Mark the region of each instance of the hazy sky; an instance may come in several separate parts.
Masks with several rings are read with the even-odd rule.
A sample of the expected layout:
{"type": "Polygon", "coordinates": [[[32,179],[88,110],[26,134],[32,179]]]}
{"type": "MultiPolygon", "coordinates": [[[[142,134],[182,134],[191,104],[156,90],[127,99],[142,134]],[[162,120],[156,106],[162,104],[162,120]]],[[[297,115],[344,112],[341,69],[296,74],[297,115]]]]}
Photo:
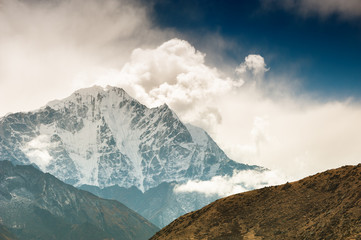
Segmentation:
{"type": "Polygon", "coordinates": [[[328,169],[348,164],[355,164],[361,162],[361,66],[361,0],[326,0],[318,1],[303,0],[223,1],[175,1],[79,0],[53,1],[37,0],[0,0],[0,116],[10,112],[27,111],[39,108],[51,100],[65,98],[78,88],[108,84],[121,87],[150,108],[166,102],[183,120],[205,128],[232,159],[250,164],[256,164],[273,169],[290,178],[297,178],[328,169]]]}

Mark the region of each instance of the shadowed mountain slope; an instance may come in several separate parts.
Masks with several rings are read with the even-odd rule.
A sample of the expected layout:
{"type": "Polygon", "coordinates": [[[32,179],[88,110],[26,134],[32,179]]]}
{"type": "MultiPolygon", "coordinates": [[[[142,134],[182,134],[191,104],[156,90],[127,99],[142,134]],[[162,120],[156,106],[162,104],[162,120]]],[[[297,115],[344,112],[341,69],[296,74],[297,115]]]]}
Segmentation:
{"type": "Polygon", "coordinates": [[[317,174],[306,178],[299,181],[278,186],[270,187],[234,195],[218,200],[197,211],[189,213],[175,220],[150,239],[156,240],[168,239],[361,239],[361,164],[354,166],[347,166],[317,174]]]}
{"type": "Polygon", "coordinates": [[[2,224],[20,239],[48,240],[55,239],[78,239],[123,239],[147,239],[156,232],[158,228],[136,213],[117,201],[101,199],[92,194],[85,191],[79,190],[72,186],[64,183],[59,180],[52,175],[43,173],[32,166],[13,166],[9,161],[0,161],[0,215],[2,224]]]}
{"type": "Polygon", "coordinates": [[[143,193],[135,187],[129,188],[129,189],[117,186],[106,187],[102,189],[100,187],[84,185],[79,188],[90,192],[102,198],[117,200],[138,213],[157,226],[161,228],[167,225],[178,217],[188,212],[196,210],[214,201],[219,198],[217,195],[208,196],[204,194],[195,192],[185,193],[173,191],[177,183],[175,182],[168,183],[164,182],[156,187],[150,189],[143,193]]]}

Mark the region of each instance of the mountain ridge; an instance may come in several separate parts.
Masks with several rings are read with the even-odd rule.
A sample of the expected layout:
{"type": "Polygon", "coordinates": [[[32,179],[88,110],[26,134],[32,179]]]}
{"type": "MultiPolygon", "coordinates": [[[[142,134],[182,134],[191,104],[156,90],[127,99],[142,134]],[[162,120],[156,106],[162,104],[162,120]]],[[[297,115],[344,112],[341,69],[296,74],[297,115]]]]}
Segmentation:
{"type": "Polygon", "coordinates": [[[183,182],[193,179],[207,180],[216,175],[231,175],[234,170],[244,170],[251,169],[259,171],[266,170],[263,168],[239,163],[229,159],[226,155],[204,130],[181,122],[177,116],[166,104],[155,108],[148,108],[127,94],[123,89],[109,86],[105,88],[95,86],[90,88],[78,90],[65,99],[52,101],[37,111],[11,114],[0,119],[0,160],[10,160],[16,164],[34,164],[45,172],[49,172],[67,183],[78,186],[85,184],[104,187],[116,184],[123,187],[135,186],[143,191],[156,186],[163,182],[170,182],[174,181],[183,182]]]}
{"type": "Polygon", "coordinates": [[[349,239],[361,239],[361,164],[354,166],[346,166],[336,169],[329,170],[291,183],[287,183],[279,186],[268,187],[234,195],[220,199],[196,211],[184,215],[175,220],[151,238],[152,240],[193,239],[349,239]]]}

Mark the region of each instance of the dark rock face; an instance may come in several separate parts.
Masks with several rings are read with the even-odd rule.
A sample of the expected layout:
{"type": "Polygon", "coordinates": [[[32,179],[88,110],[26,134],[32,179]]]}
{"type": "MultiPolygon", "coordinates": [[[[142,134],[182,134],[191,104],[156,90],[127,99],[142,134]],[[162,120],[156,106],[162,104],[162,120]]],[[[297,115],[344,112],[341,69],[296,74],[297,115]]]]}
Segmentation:
{"type": "Polygon", "coordinates": [[[21,239],[139,239],[147,239],[159,229],[139,215],[122,204],[116,201],[101,199],[90,193],[75,188],[62,182],[50,174],[45,174],[38,170],[32,166],[13,166],[9,161],[0,161],[0,214],[2,224],[21,239]]]}
{"type": "Polygon", "coordinates": [[[230,175],[235,170],[245,170],[249,169],[264,170],[259,167],[242,164],[230,160],[204,130],[188,125],[184,125],[167,105],[149,109],[128,95],[124,90],[117,88],[104,89],[99,87],[93,87],[88,89],[82,89],[65,99],[48,103],[46,107],[34,112],[10,114],[0,119],[0,160],[9,160],[16,164],[33,164],[43,171],[48,172],[69,184],[76,185],[88,184],[103,187],[115,185],[128,188],[135,186],[143,191],[157,186],[163,182],[184,182],[191,179],[209,179],[216,175],[230,175]]]}
{"type": "Polygon", "coordinates": [[[270,187],[234,195],[218,200],[199,210],[180,217],[164,228],[150,239],[156,240],[189,239],[351,239],[361,239],[361,163],[357,166],[347,166],[314,175],[293,183],[287,183],[280,186],[270,187]]]}

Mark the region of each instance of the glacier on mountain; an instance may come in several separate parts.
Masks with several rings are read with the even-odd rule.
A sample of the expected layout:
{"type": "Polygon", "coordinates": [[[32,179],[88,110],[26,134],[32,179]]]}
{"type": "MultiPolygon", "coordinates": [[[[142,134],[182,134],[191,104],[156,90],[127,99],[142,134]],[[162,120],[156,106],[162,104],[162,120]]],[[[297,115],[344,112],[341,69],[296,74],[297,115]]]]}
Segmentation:
{"type": "Polygon", "coordinates": [[[122,88],[110,87],[104,88],[96,86],[90,88],[78,90],[69,97],[62,100],[56,100],[48,103],[45,107],[33,112],[10,114],[0,119],[0,160],[9,160],[16,164],[33,164],[43,171],[48,172],[68,183],[78,186],[85,184],[103,187],[117,185],[127,188],[134,186],[143,191],[157,186],[161,183],[176,181],[180,183],[193,179],[207,180],[217,175],[231,175],[234,170],[243,170],[252,169],[260,171],[264,168],[239,163],[229,159],[205,131],[189,124],[183,124],[174,112],[165,104],[155,108],[148,108],[131,97],[122,88]]]}

